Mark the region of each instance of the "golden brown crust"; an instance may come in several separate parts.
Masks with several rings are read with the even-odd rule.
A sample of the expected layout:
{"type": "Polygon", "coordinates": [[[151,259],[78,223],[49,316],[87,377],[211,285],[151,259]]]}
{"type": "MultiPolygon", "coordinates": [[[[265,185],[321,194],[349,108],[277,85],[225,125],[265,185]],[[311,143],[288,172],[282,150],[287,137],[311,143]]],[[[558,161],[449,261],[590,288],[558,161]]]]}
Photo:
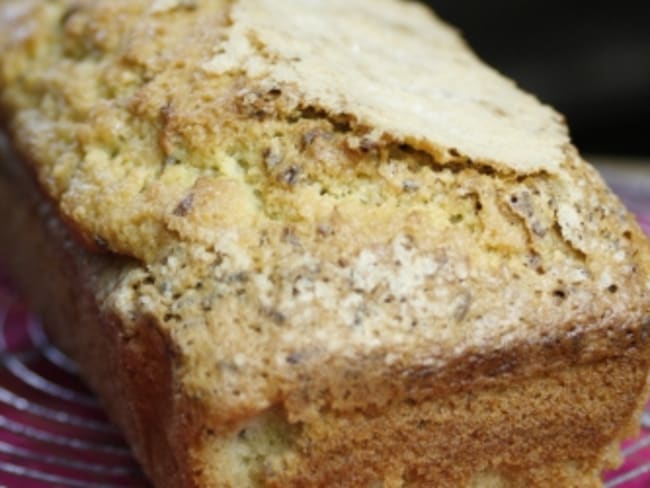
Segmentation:
{"type": "MultiPolygon", "coordinates": [[[[625,359],[645,350],[650,322],[650,244],[627,211],[570,144],[560,117],[481,64],[449,27],[415,7],[388,0],[379,3],[332,1],[319,6],[320,18],[336,17],[338,8],[358,21],[352,29],[347,19],[319,38],[304,30],[319,23],[305,3],[262,0],[217,1],[59,0],[49,2],[6,0],[0,4],[0,97],[12,140],[65,224],[51,217],[54,255],[72,246],[78,256],[64,255],[75,275],[61,273],[71,295],[80,275],[87,304],[69,311],[102,328],[96,337],[61,332],[64,325],[53,325],[52,332],[87,367],[90,380],[128,434],[142,462],[161,486],[172,481],[190,486],[203,475],[227,486],[232,474],[219,459],[236,459],[243,485],[273,478],[275,470],[304,466],[328,464],[304,446],[326,422],[359,414],[407,416],[409,403],[425,409],[436,398],[483,393],[530,384],[564,371],[571,376],[611,363],[627,380],[635,376],[625,359]],[[387,52],[386,31],[410,63],[424,62],[405,82],[393,76],[398,64],[387,52]],[[337,44],[341,37],[367,55],[354,66],[339,49],[323,54],[320,41],[337,44]],[[237,440],[237,431],[254,421],[255,440],[237,440]],[[88,250],[69,243],[68,228],[81,235],[88,250]],[[421,60],[414,45],[428,45],[421,60]]],[[[604,438],[587,464],[595,469],[604,438]]]]}
{"type": "MultiPolygon", "coordinates": [[[[511,352],[520,343],[554,340],[560,330],[577,339],[591,329],[619,328],[624,321],[637,328],[648,316],[648,245],[637,225],[594,173],[568,145],[558,157],[554,148],[564,145],[564,136],[545,138],[559,129],[551,113],[482,66],[441,22],[424,16],[431,30],[439,33],[437,56],[446,63],[450,52],[465,60],[468,70],[503,96],[498,100],[517,116],[485,127],[486,133],[504,135],[521,118],[552,127],[539,136],[550,148],[543,165],[525,164],[502,148],[507,159],[468,158],[463,147],[428,149],[384,127],[353,114],[307,103],[320,90],[317,78],[264,90],[259,78],[229,70],[205,74],[202,63],[225,35],[224,52],[235,55],[240,23],[269,37],[262,20],[241,15],[234,2],[197,2],[190,8],[136,1],[4,3],[2,97],[15,140],[67,223],[92,242],[143,261],[107,299],[106,306],[130,327],[152,318],[174,350],[185,387],[212,404],[221,424],[281,402],[305,388],[324,396],[310,402],[362,409],[369,394],[360,386],[346,400],[331,389],[347,371],[376,370],[378,377],[395,377],[415,369],[434,371],[470,355],[495,355],[493,343],[511,352]],[[319,374],[322,363],[333,363],[331,380],[319,374]],[[216,379],[219,390],[214,392],[208,378],[216,379]]],[[[590,355],[610,352],[606,332],[601,343],[595,333],[575,361],[590,361],[590,355]]],[[[414,36],[428,36],[410,12],[414,36]]],[[[433,77],[431,86],[444,92],[448,84],[433,77]]],[[[261,77],[267,81],[281,76],[272,70],[261,77]]],[[[357,99],[365,110],[377,104],[357,99]]]]}
{"type": "Polygon", "coordinates": [[[389,487],[391,478],[395,486],[431,486],[450,487],[467,486],[472,479],[488,473],[497,474],[508,481],[508,486],[566,486],[579,480],[585,484],[590,475],[599,475],[610,440],[625,435],[621,430],[638,406],[640,397],[646,390],[647,350],[626,359],[615,359],[550,373],[546,377],[517,381],[503,381],[491,388],[473,388],[468,392],[425,401],[394,405],[377,414],[361,413],[340,415],[324,412],[320,420],[306,426],[299,441],[300,462],[296,472],[278,474],[275,486],[372,486],[373,482],[385,481],[389,487]],[[577,473],[559,475],[570,462],[577,473]],[[605,390],[604,385],[616,385],[605,390]],[[553,465],[565,465],[558,469],[553,465]]]}

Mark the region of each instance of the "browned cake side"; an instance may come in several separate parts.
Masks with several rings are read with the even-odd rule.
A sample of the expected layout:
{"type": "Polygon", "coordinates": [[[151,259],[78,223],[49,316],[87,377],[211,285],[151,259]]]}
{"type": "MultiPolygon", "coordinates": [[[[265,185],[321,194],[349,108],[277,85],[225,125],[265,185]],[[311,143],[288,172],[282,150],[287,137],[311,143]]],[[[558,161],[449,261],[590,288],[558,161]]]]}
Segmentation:
{"type": "Polygon", "coordinates": [[[158,0],[54,1],[2,0],[0,4],[0,99],[11,144],[23,157],[2,156],[0,251],[15,277],[46,317],[52,338],[81,363],[85,375],[127,437],[158,487],[359,486],[599,486],[599,470],[616,463],[616,442],[633,432],[646,392],[650,319],[650,244],[628,212],[571,144],[561,117],[479,62],[454,31],[417,5],[390,0],[313,2],[281,0],[198,1],[158,0]]]}

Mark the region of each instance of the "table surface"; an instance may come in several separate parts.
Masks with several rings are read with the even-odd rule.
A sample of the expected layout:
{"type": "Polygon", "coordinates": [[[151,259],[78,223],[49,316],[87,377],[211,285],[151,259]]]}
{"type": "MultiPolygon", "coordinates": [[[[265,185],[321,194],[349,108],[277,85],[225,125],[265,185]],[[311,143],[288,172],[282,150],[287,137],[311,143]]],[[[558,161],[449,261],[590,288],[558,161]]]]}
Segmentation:
{"type": "MultiPolygon", "coordinates": [[[[148,487],[147,483],[115,428],[110,424],[95,399],[77,377],[75,365],[49,344],[38,322],[2,277],[0,269],[0,417],[0,486],[34,488],[58,486],[75,488],[148,487]]],[[[589,159],[597,165],[611,186],[637,215],[640,223],[650,235],[650,162],[593,157],[589,159]]],[[[640,438],[624,443],[625,462],[621,468],[605,477],[605,487],[641,488],[650,486],[650,405],[642,420],[642,432],[640,438]]]]}

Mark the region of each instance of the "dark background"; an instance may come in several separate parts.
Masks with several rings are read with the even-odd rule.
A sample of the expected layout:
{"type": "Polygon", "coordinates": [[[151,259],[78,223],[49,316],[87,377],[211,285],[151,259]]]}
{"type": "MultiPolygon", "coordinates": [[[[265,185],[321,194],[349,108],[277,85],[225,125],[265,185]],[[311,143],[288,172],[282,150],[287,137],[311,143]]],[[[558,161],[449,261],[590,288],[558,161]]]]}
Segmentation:
{"type": "Polygon", "coordinates": [[[650,0],[640,2],[624,1],[594,2],[502,0],[427,0],[428,4],[443,18],[458,27],[480,57],[567,116],[574,141],[583,153],[631,156],[650,156],[650,0]]]}

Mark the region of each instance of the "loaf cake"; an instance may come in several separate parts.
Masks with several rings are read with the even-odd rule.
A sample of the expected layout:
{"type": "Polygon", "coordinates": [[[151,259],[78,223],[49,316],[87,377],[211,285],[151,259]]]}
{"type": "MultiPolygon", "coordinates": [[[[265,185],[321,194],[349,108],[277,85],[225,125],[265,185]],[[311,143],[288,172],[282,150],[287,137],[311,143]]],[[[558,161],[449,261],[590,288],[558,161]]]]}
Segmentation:
{"type": "Polygon", "coordinates": [[[5,137],[0,174],[0,260],[43,317],[51,339],[77,362],[156,488],[259,487],[599,487],[601,471],[619,463],[618,442],[635,433],[647,393],[650,353],[650,245],[634,219],[572,145],[563,117],[479,61],[455,31],[418,3],[392,0],[4,0],[0,1],[0,102],[5,137]]]}

